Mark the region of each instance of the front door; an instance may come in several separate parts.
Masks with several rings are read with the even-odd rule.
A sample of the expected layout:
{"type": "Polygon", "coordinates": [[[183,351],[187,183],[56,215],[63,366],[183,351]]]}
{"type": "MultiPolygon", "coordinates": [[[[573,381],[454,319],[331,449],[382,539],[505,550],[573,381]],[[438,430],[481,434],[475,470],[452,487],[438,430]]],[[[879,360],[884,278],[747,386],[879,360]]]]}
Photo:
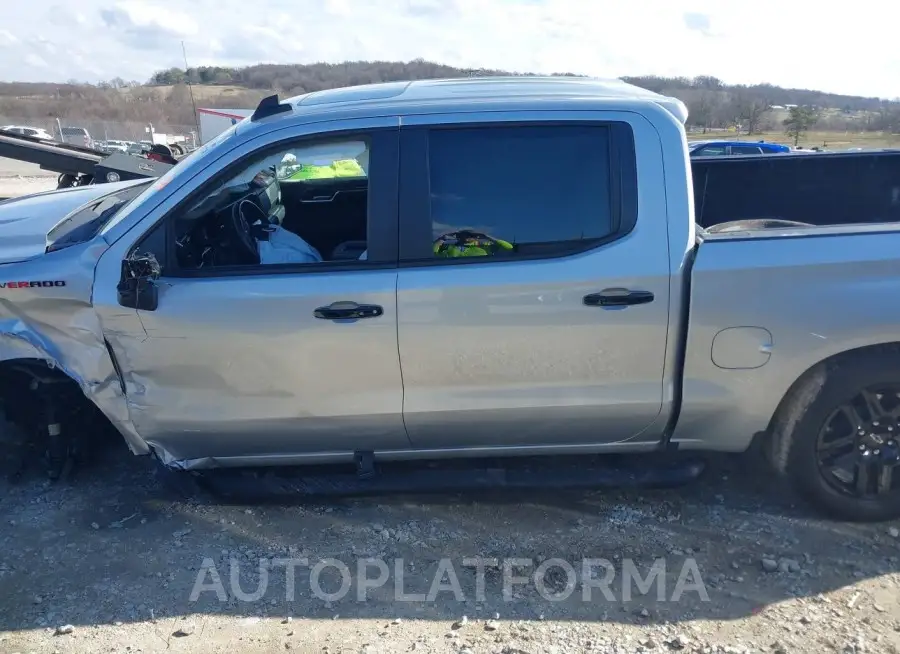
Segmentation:
{"type": "MultiPolygon", "coordinates": [[[[628,122],[527,122],[501,122],[402,128],[400,273],[398,283],[398,332],[405,391],[404,419],[412,444],[418,448],[576,446],[627,440],[647,429],[661,414],[669,309],[668,241],[661,171],[645,170],[648,180],[659,181],[658,193],[637,194],[634,132],[628,122]]],[[[643,138],[656,138],[644,127],[643,138]]]]}
{"type": "Polygon", "coordinates": [[[398,133],[395,128],[333,137],[312,137],[261,144],[219,179],[210,179],[172,210],[137,250],[151,249],[155,230],[164,230],[172,251],[158,281],[159,297],[156,310],[129,310],[119,306],[108,288],[100,295],[98,307],[125,381],[130,416],[139,434],[172,460],[184,462],[289,462],[298,456],[410,447],[402,421],[402,386],[396,335],[396,250],[398,133]],[[233,232],[235,216],[252,226],[263,213],[269,213],[270,231],[252,230],[257,256],[233,232]],[[271,183],[273,172],[280,189],[254,198],[243,195],[249,179],[251,190],[271,183]]]}

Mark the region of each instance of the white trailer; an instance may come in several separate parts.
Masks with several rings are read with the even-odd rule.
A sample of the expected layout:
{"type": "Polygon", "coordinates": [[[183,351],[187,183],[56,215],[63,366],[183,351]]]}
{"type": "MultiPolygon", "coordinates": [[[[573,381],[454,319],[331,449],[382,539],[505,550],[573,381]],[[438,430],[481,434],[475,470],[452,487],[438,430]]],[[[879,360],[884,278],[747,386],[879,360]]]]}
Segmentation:
{"type": "Polygon", "coordinates": [[[201,145],[206,143],[238,122],[253,114],[253,109],[221,109],[199,108],[197,110],[199,121],[199,126],[200,132],[199,136],[201,145]]]}

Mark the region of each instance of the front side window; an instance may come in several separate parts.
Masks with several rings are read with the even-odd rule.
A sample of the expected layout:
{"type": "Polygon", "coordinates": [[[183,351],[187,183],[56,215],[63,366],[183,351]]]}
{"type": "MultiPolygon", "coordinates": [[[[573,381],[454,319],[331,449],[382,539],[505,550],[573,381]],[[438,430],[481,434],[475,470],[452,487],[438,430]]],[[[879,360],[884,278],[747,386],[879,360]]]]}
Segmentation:
{"type": "Polygon", "coordinates": [[[189,157],[170,169],[153,183],[146,187],[143,193],[117,213],[105,226],[100,233],[105,234],[114,229],[135,212],[140,210],[154,200],[160,192],[168,186],[178,177],[182,175],[188,176],[207,165],[210,160],[214,159],[221,148],[227,148],[230,141],[235,137],[237,125],[231,127],[193,152],[189,157]]]}
{"type": "Polygon", "coordinates": [[[723,156],[727,154],[725,146],[706,146],[695,151],[697,156],[723,156]]]}
{"type": "Polygon", "coordinates": [[[736,145],[731,147],[732,153],[736,155],[755,155],[763,153],[762,149],[758,146],[740,146],[736,145]]]}
{"type": "Polygon", "coordinates": [[[596,125],[525,125],[432,130],[428,140],[429,190],[433,257],[440,258],[482,257],[512,258],[544,254],[561,254],[585,249],[616,231],[611,198],[610,129],[596,125]]]}
{"type": "Polygon", "coordinates": [[[176,261],[181,270],[213,269],[225,266],[252,266],[282,264],[316,264],[367,260],[369,143],[365,140],[344,138],[281,146],[250,159],[183,211],[177,211],[173,220],[176,242],[176,261]]]}

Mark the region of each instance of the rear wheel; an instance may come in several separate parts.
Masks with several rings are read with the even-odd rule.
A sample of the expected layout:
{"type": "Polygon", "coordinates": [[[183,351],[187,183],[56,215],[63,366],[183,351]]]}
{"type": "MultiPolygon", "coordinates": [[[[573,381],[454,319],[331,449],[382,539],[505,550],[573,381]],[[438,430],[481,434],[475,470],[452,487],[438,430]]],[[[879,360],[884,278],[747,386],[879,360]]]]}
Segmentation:
{"type": "Polygon", "coordinates": [[[798,490],[804,497],[833,516],[853,521],[876,521],[900,517],[900,357],[895,350],[879,350],[839,359],[828,366],[819,390],[802,411],[789,433],[784,434],[787,473],[798,490]]]}

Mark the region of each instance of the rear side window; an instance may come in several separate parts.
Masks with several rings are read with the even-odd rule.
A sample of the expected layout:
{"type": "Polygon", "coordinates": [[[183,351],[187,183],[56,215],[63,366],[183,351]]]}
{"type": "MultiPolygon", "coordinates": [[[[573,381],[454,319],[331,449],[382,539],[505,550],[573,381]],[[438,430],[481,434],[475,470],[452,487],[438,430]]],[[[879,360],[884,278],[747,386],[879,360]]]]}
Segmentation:
{"type": "Polygon", "coordinates": [[[430,254],[433,259],[512,259],[537,256],[560,256],[589,249],[631,230],[636,212],[636,190],[633,148],[630,129],[625,125],[628,147],[623,148],[620,130],[597,124],[545,124],[433,129],[427,135],[427,208],[430,225],[430,254]],[[623,203],[625,193],[631,196],[623,203]]]}

